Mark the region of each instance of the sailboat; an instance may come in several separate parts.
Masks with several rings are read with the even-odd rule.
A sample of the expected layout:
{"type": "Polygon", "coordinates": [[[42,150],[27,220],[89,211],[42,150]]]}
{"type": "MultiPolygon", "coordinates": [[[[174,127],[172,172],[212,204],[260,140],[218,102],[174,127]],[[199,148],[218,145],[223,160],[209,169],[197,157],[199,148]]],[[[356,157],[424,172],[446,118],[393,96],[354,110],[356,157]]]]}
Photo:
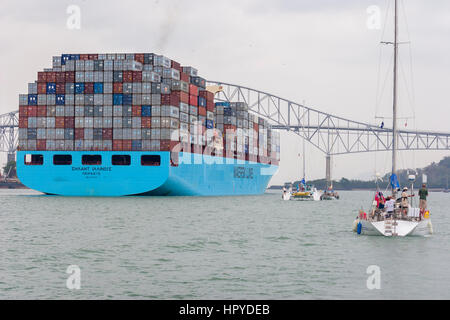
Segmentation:
{"type": "Polygon", "coordinates": [[[372,206],[368,214],[361,209],[357,218],[353,223],[353,231],[361,235],[396,236],[422,236],[431,235],[433,232],[429,211],[412,206],[413,202],[413,189],[415,178],[414,174],[409,176],[409,180],[411,184],[410,195],[405,187],[400,198],[397,200],[397,194],[400,189],[399,182],[397,176],[397,141],[398,137],[397,126],[397,107],[398,95],[397,91],[398,81],[398,48],[399,44],[398,37],[398,1],[395,0],[395,9],[394,20],[395,26],[395,35],[393,43],[388,43],[394,45],[394,61],[393,110],[393,129],[392,152],[392,170],[390,180],[392,199],[386,202],[387,209],[379,209],[378,201],[384,202],[382,193],[377,193],[377,201],[373,201],[372,206]],[[411,204],[407,200],[411,198],[411,204]]]}
{"type": "Polygon", "coordinates": [[[320,201],[321,194],[320,193],[315,186],[306,183],[306,176],[305,171],[306,173],[305,164],[305,159],[306,155],[305,150],[305,142],[303,139],[303,178],[299,183],[297,186],[297,191],[291,193],[290,200],[311,201],[320,201]]]}

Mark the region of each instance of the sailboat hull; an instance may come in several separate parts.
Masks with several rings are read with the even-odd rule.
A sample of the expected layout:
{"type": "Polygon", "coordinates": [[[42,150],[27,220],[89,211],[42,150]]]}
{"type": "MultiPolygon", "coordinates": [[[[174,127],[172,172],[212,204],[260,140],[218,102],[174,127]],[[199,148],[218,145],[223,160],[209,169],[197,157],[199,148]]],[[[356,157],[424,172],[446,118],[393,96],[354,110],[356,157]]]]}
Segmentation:
{"type": "Polygon", "coordinates": [[[412,221],[398,220],[394,223],[397,223],[391,231],[385,228],[385,221],[376,221],[360,220],[361,225],[360,232],[361,235],[379,236],[397,236],[401,237],[410,236],[427,236],[433,234],[432,224],[430,219],[427,219],[419,221],[412,221]]]}

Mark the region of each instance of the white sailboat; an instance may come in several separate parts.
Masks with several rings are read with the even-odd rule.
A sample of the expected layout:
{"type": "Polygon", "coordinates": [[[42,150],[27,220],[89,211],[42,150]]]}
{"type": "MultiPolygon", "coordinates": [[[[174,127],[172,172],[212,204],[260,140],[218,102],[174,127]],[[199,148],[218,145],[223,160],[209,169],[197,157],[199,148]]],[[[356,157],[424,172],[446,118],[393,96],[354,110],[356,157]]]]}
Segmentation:
{"type": "Polygon", "coordinates": [[[409,195],[407,193],[407,187],[403,189],[401,201],[397,198],[397,194],[399,187],[397,176],[397,127],[397,106],[398,96],[397,89],[398,81],[397,77],[398,69],[398,8],[397,0],[395,0],[395,37],[393,43],[388,43],[394,45],[394,74],[393,97],[393,130],[392,153],[392,168],[391,177],[392,199],[389,204],[388,209],[379,209],[375,200],[368,214],[360,210],[359,215],[353,224],[353,230],[359,234],[364,235],[393,236],[422,236],[431,235],[433,232],[429,211],[418,208],[413,206],[413,188],[415,176],[410,176],[411,190],[409,195]],[[407,200],[408,196],[412,200],[410,205],[407,200]],[[393,211],[387,212],[392,207],[393,211]]]}
{"type": "Polygon", "coordinates": [[[303,139],[303,178],[299,184],[297,190],[298,191],[293,191],[290,195],[290,199],[292,200],[307,201],[320,201],[321,199],[321,193],[317,189],[315,186],[307,184],[306,182],[306,178],[305,159],[306,155],[305,148],[305,142],[303,139]]]}

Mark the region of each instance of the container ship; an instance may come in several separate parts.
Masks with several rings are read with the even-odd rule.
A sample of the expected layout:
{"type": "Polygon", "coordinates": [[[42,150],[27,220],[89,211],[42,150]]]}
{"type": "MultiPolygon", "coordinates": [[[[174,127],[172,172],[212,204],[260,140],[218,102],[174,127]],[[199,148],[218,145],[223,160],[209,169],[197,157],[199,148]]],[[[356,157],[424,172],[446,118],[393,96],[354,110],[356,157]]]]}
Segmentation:
{"type": "Polygon", "coordinates": [[[115,196],[138,195],[177,196],[251,195],[264,193],[271,178],[278,168],[280,155],[279,133],[272,130],[267,121],[249,112],[247,103],[237,101],[217,101],[214,94],[221,88],[206,86],[206,80],[198,75],[197,69],[185,66],[164,56],[151,53],[139,53],[129,54],[117,53],[113,54],[65,54],[53,57],[53,66],[37,73],[37,81],[28,84],[28,93],[19,95],[19,139],[17,157],[17,171],[20,181],[28,187],[47,194],[70,196],[115,196]]]}

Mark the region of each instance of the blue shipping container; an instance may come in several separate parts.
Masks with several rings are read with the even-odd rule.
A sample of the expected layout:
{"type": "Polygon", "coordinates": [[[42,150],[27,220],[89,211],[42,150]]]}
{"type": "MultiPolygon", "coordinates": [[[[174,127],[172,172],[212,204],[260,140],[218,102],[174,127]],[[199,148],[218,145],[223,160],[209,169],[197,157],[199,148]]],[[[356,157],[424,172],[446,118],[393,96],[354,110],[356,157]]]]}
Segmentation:
{"type": "Polygon", "coordinates": [[[80,59],[80,55],[78,54],[71,54],[70,56],[70,60],[79,60],[80,59]]]}
{"type": "Polygon", "coordinates": [[[103,83],[99,82],[95,83],[94,84],[94,93],[97,94],[103,94],[103,83]]]}
{"type": "Polygon", "coordinates": [[[141,151],[142,147],[142,141],[140,140],[132,140],[132,151],[141,151]]]}
{"type": "Polygon", "coordinates": [[[205,125],[207,129],[212,129],[214,128],[214,124],[213,120],[206,120],[206,121],[205,125]]]}
{"type": "Polygon", "coordinates": [[[202,107],[206,107],[206,99],[202,97],[198,97],[198,106],[202,107]]]}
{"type": "Polygon", "coordinates": [[[151,117],[151,106],[143,105],[141,108],[141,116],[144,117],[151,117]]]}
{"type": "Polygon", "coordinates": [[[37,95],[35,94],[28,94],[28,105],[37,105],[37,95]]]}
{"type": "Polygon", "coordinates": [[[65,105],[65,95],[63,94],[60,94],[56,95],[56,105],[65,105]]]}
{"type": "Polygon", "coordinates": [[[49,83],[51,82],[47,83],[46,93],[49,94],[55,94],[56,92],[56,84],[54,83],[49,83]]]}
{"type": "Polygon", "coordinates": [[[121,94],[114,94],[113,97],[113,105],[122,105],[123,103],[123,95],[121,94]]]}
{"type": "Polygon", "coordinates": [[[216,106],[230,107],[230,102],[216,102],[215,105],[216,106]]]}
{"type": "Polygon", "coordinates": [[[78,94],[82,94],[84,93],[84,89],[85,89],[84,83],[75,83],[75,93],[78,94]]]}
{"type": "Polygon", "coordinates": [[[70,60],[70,55],[66,54],[63,54],[61,57],[61,64],[64,65],[65,65],[68,60],[70,60]]]}
{"type": "Polygon", "coordinates": [[[132,105],[132,94],[123,94],[122,103],[124,105],[132,105]]]}

